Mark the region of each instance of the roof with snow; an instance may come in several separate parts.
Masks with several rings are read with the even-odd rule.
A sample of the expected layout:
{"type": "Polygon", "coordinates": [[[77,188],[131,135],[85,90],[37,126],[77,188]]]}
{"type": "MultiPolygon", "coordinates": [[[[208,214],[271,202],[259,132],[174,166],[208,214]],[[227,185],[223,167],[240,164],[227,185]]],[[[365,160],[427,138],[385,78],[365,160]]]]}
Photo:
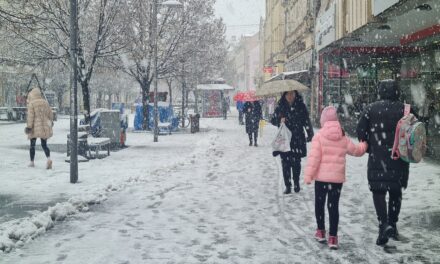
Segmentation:
{"type": "Polygon", "coordinates": [[[197,85],[197,89],[200,90],[234,90],[234,88],[233,87],[226,84],[199,84],[201,85],[197,85]]]}

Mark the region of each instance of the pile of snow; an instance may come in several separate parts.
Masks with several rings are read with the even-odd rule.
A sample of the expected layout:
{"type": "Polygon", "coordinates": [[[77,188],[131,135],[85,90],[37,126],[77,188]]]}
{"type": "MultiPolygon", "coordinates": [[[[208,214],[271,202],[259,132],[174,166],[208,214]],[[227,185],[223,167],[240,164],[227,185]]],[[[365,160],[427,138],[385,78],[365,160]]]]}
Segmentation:
{"type": "MultiPolygon", "coordinates": [[[[119,183],[110,183],[103,189],[99,189],[89,190],[85,193],[72,197],[66,202],[58,203],[54,206],[50,207],[45,211],[36,213],[32,216],[6,222],[0,225],[0,250],[6,253],[11,252],[14,248],[21,247],[26,243],[50,229],[58,222],[64,220],[68,217],[81,212],[85,212],[89,211],[89,206],[101,203],[105,201],[110,193],[122,190],[131,185],[135,185],[141,182],[147,182],[149,174],[144,176],[137,176],[131,177],[126,180],[119,183]]],[[[194,163],[197,158],[202,157],[208,153],[215,150],[214,143],[219,135],[211,135],[196,143],[196,148],[186,161],[177,162],[171,166],[167,165],[152,172],[152,174],[165,176],[169,171],[178,167],[194,163]]]]}

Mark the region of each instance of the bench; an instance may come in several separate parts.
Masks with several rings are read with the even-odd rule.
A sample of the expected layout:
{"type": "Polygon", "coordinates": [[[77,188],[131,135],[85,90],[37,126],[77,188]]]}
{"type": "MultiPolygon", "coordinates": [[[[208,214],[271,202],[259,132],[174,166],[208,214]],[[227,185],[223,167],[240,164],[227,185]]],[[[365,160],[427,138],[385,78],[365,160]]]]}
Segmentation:
{"type": "Polygon", "coordinates": [[[172,125],[172,123],[168,122],[159,122],[158,124],[159,134],[162,131],[164,131],[168,132],[169,135],[171,135],[172,125]]]}
{"type": "Polygon", "coordinates": [[[110,138],[97,138],[89,137],[91,138],[87,138],[87,141],[89,158],[92,158],[91,152],[91,148],[95,150],[95,154],[94,158],[99,158],[99,151],[100,151],[105,147],[107,151],[107,156],[110,156],[110,147],[111,143],[110,138]]]}

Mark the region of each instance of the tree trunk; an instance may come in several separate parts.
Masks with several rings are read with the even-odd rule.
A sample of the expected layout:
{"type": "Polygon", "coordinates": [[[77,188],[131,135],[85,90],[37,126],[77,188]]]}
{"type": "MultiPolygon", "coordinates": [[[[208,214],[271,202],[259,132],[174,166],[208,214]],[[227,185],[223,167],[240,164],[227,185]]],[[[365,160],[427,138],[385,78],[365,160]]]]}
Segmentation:
{"type": "Polygon", "coordinates": [[[181,111],[181,116],[182,128],[186,127],[185,126],[185,97],[186,99],[185,94],[185,83],[183,80],[182,85],[182,99],[181,104],[182,102],[181,111]]]}
{"type": "Polygon", "coordinates": [[[102,108],[102,95],[103,97],[102,91],[99,91],[97,97],[97,108],[102,108]]]}
{"type": "Polygon", "coordinates": [[[170,102],[169,105],[172,105],[172,79],[167,79],[167,82],[169,90],[169,99],[170,97],[169,102],[170,102]]]}
{"type": "Polygon", "coordinates": [[[62,110],[63,98],[63,93],[59,92],[57,94],[58,110],[61,112],[63,109],[62,110]]]}
{"type": "Polygon", "coordinates": [[[108,94],[107,108],[110,109],[111,109],[112,98],[112,94],[110,91],[108,94]]]}
{"type": "Polygon", "coordinates": [[[149,98],[150,82],[146,81],[143,81],[141,85],[142,95],[143,115],[143,130],[150,130],[149,123],[149,113],[148,108],[149,98]]]}
{"type": "Polygon", "coordinates": [[[84,81],[86,82],[79,82],[81,83],[83,98],[84,111],[85,121],[86,124],[90,124],[90,112],[91,114],[90,101],[89,85],[88,81],[84,81]]]}

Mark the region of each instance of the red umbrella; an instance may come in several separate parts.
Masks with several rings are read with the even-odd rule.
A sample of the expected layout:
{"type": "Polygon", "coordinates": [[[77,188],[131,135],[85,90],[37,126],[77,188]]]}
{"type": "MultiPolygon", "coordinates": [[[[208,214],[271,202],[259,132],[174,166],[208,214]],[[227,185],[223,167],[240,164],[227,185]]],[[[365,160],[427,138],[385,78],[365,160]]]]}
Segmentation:
{"type": "Polygon", "coordinates": [[[256,91],[250,90],[252,91],[247,91],[243,99],[243,101],[250,102],[257,101],[259,100],[256,95],[256,91]]]}
{"type": "Polygon", "coordinates": [[[238,93],[234,95],[233,100],[236,101],[243,101],[245,94],[244,92],[238,92],[238,93]]]}

